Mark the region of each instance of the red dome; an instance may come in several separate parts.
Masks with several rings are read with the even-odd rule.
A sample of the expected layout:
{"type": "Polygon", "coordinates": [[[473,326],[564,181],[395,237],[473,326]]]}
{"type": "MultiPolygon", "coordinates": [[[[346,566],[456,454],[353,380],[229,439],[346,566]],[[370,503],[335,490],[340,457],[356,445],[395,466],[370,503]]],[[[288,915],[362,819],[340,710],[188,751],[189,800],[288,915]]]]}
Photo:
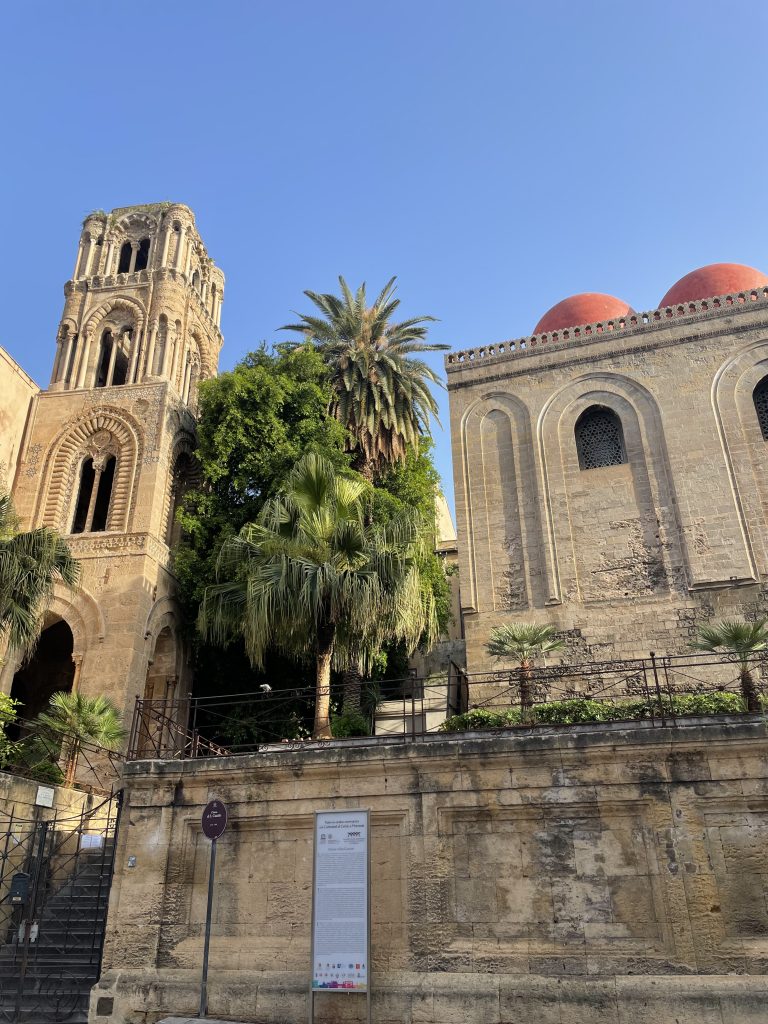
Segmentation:
{"type": "Polygon", "coordinates": [[[756,269],[744,265],[728,263],[719,263],[702,267],[689,273],[672,286],[662,299],[658,308],[677,305],[688,302],[722,295],[738,293],[768,286],[768,277],[756,269]]]}
{"type": "Polygon", "coordinates": [[[627,303],[613,296],[597,293],[582,293],[566,298],[555,305],[540,319],[533,334],[547,333],[569,327],[596,323],[625,316],[635,311],[627,303]]]}

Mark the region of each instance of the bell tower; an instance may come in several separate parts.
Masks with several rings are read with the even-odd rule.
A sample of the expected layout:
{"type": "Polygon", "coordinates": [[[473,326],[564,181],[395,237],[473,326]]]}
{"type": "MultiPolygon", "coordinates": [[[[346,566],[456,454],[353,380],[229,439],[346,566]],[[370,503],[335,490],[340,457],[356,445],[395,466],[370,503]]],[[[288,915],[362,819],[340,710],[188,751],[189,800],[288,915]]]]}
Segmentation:
{"type": "Polygon", "coordinates": [[[50,386],[33,398],[13,492],[15,506],[25,528],[48,525],[64,535],[82,566],[82,581],[76,593],[58,590],[35,656],[23,669],[9,660],[1,672],[0,685],[24,703],[23,715],[30,718],[45,706],[53,690],[70,688],[109,696],[128,716],[136,695],[169,698],[188,689],[189,666],[180,627],[171,552],[176,505],[194,477],[195,420],[198,382],[216,374],[222,339],[220,321],[225,277],[208,255],[188,206],[160,203],[91,213],[83,223],[72,278],[66,283],[63,315],[58,327],[50,386]]]}

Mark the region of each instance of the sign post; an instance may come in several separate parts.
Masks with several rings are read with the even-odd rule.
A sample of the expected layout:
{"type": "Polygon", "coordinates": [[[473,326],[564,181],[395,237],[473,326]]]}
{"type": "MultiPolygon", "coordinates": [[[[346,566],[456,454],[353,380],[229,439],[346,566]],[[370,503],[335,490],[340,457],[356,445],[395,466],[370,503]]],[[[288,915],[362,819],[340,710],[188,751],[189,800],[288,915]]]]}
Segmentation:
{"type": "Polygon", "coordinates": [[[371,1019],[370,951],[370,813],[366,810],[315,812],[313,872],[311,953],[312,967],[310,990],[309,1024],[313,1024],[315,995],[320,992],[347,994],[357,993],[366,995],[368,1024],[371,1019]]]}
{"type": "Polygon", "coordinates": [[[199,1013],[199,1018],[204,1018],[208,1012],[207,981],[212,913],[217,839],[223,834],[227,824],[227,810],[224,804],[218,800],[211,800],[204,809],[202,816],[202,827],[204,835],[211,840],[211,848],[206,915],[202,973],[199,1013]]]}

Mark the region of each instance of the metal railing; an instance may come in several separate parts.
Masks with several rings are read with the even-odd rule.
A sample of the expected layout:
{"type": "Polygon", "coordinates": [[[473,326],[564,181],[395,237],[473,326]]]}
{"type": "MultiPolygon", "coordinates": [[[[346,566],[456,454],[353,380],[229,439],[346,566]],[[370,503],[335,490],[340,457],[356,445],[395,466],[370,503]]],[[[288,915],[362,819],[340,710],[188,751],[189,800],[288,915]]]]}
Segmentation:
{"type": "MultiPolygon", "coordinates": [[[[334,738],[333,743],[361,744],[410,742],[445,731],[444,720],[469,712],[482,712],[461,723],[460,728],[535,727],[640,719],[650,726],[674,725],[679,718],[694,715],[712,716],[742,712],[740,678],[742,664],[736,656],[700,654],[658,656],[652,653],[647,658],[588,663],[538,666],[526,671],[516,668],[469,675],[453,663],[443,679],[402,679],[400,695],[383,698],[370,715],[371,735],[334,738]],[[495,724],[492,713],[485,724],[483,713],[504,712],[504,719],[495,724]]],[[[163,758],[182,759],[305,748],[329,741],[311,739],[310,732],[316,692],[313,688],[276,689],[266,687],[255,692],[159,701],[137,699],[127,759],[163,758]]],[[[744,660],[760,693],[768,673],[768,653],[759,652],[744,660]]],[[[340,697],[335,689],[330,698],[340,697]]]]}
{"type": "MultiPolygon", "coordinates": [[[[41,783],[60,785],[64,780],[62,757],[67,741],[59,732],[34,720],[15,719],[6,730],[11,736],[3,736],[4,745],[0,754],[0,771],[41,783]]],[[[123,753],[106,750],[95,744],[83,741],[79,744],[77,773],[72,787],[88,792],[104,795],[110,794],[119,779],[124,758],[123,753]]]]}

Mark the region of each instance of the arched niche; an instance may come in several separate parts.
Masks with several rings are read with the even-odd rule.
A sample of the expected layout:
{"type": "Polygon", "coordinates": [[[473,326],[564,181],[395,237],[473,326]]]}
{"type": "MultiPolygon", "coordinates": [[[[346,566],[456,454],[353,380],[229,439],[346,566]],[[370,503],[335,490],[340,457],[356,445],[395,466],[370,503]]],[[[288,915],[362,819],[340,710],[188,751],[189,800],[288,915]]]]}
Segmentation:
{"type": "Polygon", "coordinates": [[[490,393],[472,405],[466,412],[461,425],[462,477],[464,499],[458,513],[463,517],[467,549],[462,554],[462,600],[465,608],[477,611],[518,611],[543,605],[546,598],[542,571],[540,519],[529,410],[519,398],[505,393],[490,393]]]}
{"type": "Polygon", "coordinates": [[[589,374],[571,382],[550,397],[539,417],[537,431],[547,535],[547,561],[550,584],[559,601],[597,602],[632,599],[650,599],[673,589],[684,591],[687,584],[687,564],[668,463],[661,420],[654,399],[642,386],[620,374],[589,374]],[[607,421],[617,424],[621,456],[585,464],[579,445],[579,431],[586,418],[602,410],[607,421]]]}
{"type": "Polygon", "coordinates": [[[21,703],[19,718],[28,722],[47,709],[51,696],[57,692],[70,692],[75,678],[74,635],[69,623],[55,612],[48,612],[37,644],[30,658],[17,665],[10,687],[10,696],[21,703]]]}
{"type": "Polygon", "coordinates": [[[749,344],[725,360],[714,376],[711,394],[712,408],[723,453],[723,459],[734,509],[733,521],[736,533],[736,545],[741,549],[746,567],[740,575],[748,574],[755,579],[768,574],[768,443],[764,436],[755,397],[756,390],[768,380],[768,339],[749,344]]]}

